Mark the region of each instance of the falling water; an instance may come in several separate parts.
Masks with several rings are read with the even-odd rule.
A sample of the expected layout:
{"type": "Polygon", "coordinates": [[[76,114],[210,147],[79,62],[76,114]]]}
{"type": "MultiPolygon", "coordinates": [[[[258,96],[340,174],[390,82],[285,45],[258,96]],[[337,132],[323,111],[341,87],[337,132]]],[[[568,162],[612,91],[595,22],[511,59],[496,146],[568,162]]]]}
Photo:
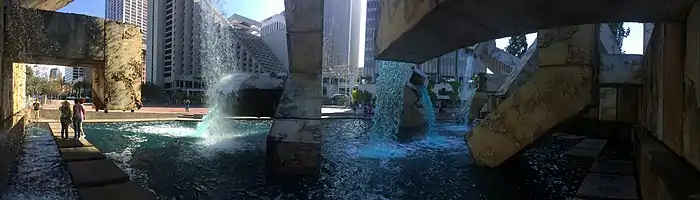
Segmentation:
{"type": "Polygon", "coordinates": [[[379,75],[376,84],[376,111],[373,117],[373,124],[371,128],[371,134],[369,145],[364,150],[360,152],[361,156],[368,157],[372,157],[385,158],[405,155],[405,152],[397,146],[396,135],[398,131],[400,118],[403,107],[403,88],[411,74],[411,64],[391,61],[378,61],[379,75]]]}
{"type": "Polygon", "coordinates": [[[209,109],[209,112],[197,126],[197,132],[203,136],[208,137],[214,135],[211,133],[223,133],[225,126],[220,126],[222,118],[226,114],[226,110],[233,107],[230,102],[235,96],[240,85],[240,75],[235,74],[237,67],[237,59],[235,59],[235,47],[237,43],[233,27],[211,2],[204,0],[195,0],[195,18],[199,18],[199,29],[198,34],[193,35],[194,41],[199,44],[201,54],[193,59],[198,59],[202,67],[203,78],[207,87],[206,94],[206,102],[209,109]]]}
{"type": "Polygon", "coordinates": [[[462,124],[469,126],[469,112],[472,100],[473,97],[476,91],[476,88],[471,78],[474,76],[474,56],[473,52],[469,51],[468,53],[467,60],[463,76],[466,80],[467,84],[462,84],[462,87],[460,89],[460,98],[462,102],[461,108],[462,116],[462,124]]]}
{"type": "Polygon", "coordinates": [[[419,85],[416,87],[418,87],[421,97],[420,97],[422,102],[423,102],[425,118],[427,122],[427,126],[426,128],[428,137],[432,137],[436,136],[436,132],[435,128],[436,122],[436,118],[434,108],[434,106],[430,98],[427,87],[423,85],[419,85]]]}

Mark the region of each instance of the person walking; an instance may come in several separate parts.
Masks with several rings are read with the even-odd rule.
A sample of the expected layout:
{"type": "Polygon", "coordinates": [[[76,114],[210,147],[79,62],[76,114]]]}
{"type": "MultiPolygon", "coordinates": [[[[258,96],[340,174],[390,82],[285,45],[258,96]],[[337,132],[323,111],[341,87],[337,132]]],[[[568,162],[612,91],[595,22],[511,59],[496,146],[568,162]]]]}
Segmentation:
{"type": "Polygon", "coordinates": [[[69,136],[68,135],[68,128],[72,122],[73,115],[72,110],[70,107],[70,103],[67,101],[63,101],[60,108],[59,108],[61,115],[60,114],[61,134],[61,138],[66,140],[69,136]]]}
{"type": "Polygon", "coordinates": [[[185,102],[185,108],[186,112],[190,112],[191,102],[189,99],[185,99],[184,104],[185,102]]]}
{"type": "Polygon", "coordinates": [[[41,105],[39,99],[38,99],[33,103],[32,108],[33,106],[34,116],[34,120],[39,120],[40,114],[40,109],[41,105]]]}
{"type": "Polygon", "coordinates": [[[79,139],[82,137],[83,133],[83,128],[82,124],[85,118],[85,113],[86,115],[85,109],[83,105],[85,103],[85,99],[81,98],[79,99],[78,99],[73,107],[73,121],[74,135],[74,139],[79,139]]]}

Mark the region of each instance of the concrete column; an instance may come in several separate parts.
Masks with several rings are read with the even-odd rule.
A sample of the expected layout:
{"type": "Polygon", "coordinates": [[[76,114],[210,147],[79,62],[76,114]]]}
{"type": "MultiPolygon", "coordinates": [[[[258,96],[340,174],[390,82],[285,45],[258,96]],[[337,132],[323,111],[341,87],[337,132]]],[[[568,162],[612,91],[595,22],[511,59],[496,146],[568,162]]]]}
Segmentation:
{"type": "Polygon", "coordinates": [[[466,140],[476,164],[486,166],[497,166],[546,133],[554,126],[580,111],[591,102],[591,86],[593,81],[592,67],[595,53],[597,30],[594,25],[578,25],[538,31],[538,44],[539,52],[537,57],[539,65],[531,81],[525,83],[521,86],[484,119],[482,123],[475,127],[473,133],[467,136],[466,140]]]}
{"type": "Polygon", "coordinates": [[[274,122],[267,139],[267,162],[268,171],[274,174],[291,175],[314,175],[319,172],[320,162],[321,132],[321,98],[322,92],[321,75],[323,28],[323,0],[285,0],[285,11],[287,26],[287,34],[289,58],[290,62],[289,75],[285,84],[280,102],[276,112],[274,122]]]}
{"type": "Polygon", "coordinates": [[[644,33],[643,38],[643,53],[647,52],[646,51],[646,48],[652,33],[654,28],[654,23],[644,23],[643,26],[644,33]]]}
{"type": "Polygon", "coordinates": [[[662,98],[661,104],[662,110],[662,139],[670,149],[682,156],[682,120],[684,108],[683,109],[684,77],[683,71],[684,67],[685,57],[684,53],[685,49],[685,23],[663,23],[661,28],[663,40],[661,48],[662,53],[661,74],[660,94],[662,98]]]}

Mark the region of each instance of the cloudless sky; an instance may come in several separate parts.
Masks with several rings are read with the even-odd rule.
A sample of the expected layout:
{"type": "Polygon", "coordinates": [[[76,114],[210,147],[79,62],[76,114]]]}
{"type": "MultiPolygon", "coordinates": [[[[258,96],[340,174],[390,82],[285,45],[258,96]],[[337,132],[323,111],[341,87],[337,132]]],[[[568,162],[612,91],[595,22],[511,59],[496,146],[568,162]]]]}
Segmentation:
{"type": "MultiPolygon", "coordinates": [[[[235,13],[255,20],[260,21],[275,14],[281,13],[284,9],[284,0],[213,0],[223,11],[228,16],[235,13]]],[[[75,0],[65,7],[59,10],[59,12],[76,13],[100,17],[104,17],[105,7],[105,0],[75,0]]],[[[624,41],[622,49],[629,54],[642,54],[643,36],[643,24],[639,23],[625,23],[624,26],[631,29],[630,34],[624,41]]],[[[360,66],[363,66],[364,48],[365,12],[362,12],[362,21],[360,45],[360,66]]],[[[496,39],[497,46],[504,49],[508,43],[508,38],[496,39]]],[[[527,37],[528,44],[532,44],[536,36],[535,34],[529,34],[527,37]]],[[[362,9],[364,10],[366,6],[366,0],[362,1],[362,9]]]]}

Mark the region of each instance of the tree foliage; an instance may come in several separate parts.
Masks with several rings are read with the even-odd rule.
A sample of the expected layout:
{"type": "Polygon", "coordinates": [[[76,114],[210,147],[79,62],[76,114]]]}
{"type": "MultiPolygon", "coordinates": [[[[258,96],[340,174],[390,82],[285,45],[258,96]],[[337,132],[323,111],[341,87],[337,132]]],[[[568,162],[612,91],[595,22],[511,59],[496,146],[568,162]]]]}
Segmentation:
{"type": "Polygon", "coordinates": [[[516,56],[520,58],[524,55],[527,50],[528,46],[527,41],[526,34],[520,34],[522,35],[513,36],[509,39],[509,43],[505,50],[511,54],[516,56]]]}
{"type": "Polygon", "coordinates": [[[609,23],[608,25],[614,37],[616,46],[619,48],[621,48],[623,44],[623,40],[627,37],[628,37],[630,33],[630,29],[629,28],[625,29],[622,22],[619,22],[615,23],[609,23]]]}

